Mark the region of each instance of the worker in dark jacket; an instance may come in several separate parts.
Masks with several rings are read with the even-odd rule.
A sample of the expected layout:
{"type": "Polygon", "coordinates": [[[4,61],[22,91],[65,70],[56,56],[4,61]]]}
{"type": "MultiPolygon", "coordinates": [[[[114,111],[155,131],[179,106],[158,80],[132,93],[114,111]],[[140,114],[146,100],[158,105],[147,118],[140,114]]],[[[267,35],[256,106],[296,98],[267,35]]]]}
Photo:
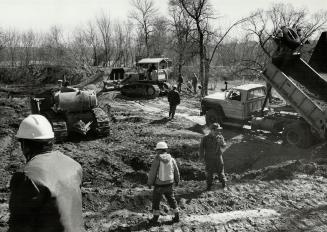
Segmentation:
{"type": "Polygon", "coordinates": [[[177,106],[178,105],[180,104],[180,96],[178,92],[177,91],[177,87],[178,86],[174,85],[172,90],[168,92],[168,100],[170,108],[169,111],[169,119],[173,119],[174,117],[177,106]]]}
{"type": "Polygon", "coordinates": [[[222,183],[222,187],[225,188],[226,184],[226,178],[224,172],[224,165],[221,148],[225,147],[226,145],[224,138],[221,133],[222,127],[217,123],[213,123],[210,127],[210,133],[202,138],[200,144],[200,158],[204,159],[206,169],[207,179],[207,190],[211,190],[213,179],[214,172],[218,174],[219,181],[222,183]]]}
{"type": "Polygon", "coordinates": [[[16,136],[21,144],[21,148],[27,162],[24,168],[13,175],[10,184],[10,189],[11,193],[10,197],[9,206],[10,215],[9,222],[9,232],[77,232],[84,231],[82,217],[82,199],[80,187],[82,178],[82,168],[77,162],[58,151],[53,151],[52,148],[54,136],[51,125],[47,119],[40,115],[30,115],[22,121],[16,136]]]}
{"type": "Polygon", "coordinates": [[[156,148],[157,154],[155,158],[152,163],[148,177],[148,185],[150,189],[154,185],[153,198],[153,206],[152,204],[153,212],[153,217],[151,220],[152,223],[157,223],[160,213],[159,207],[162,195],[164,195],[166,198],[175,215],[172,222],[179,222],[179,213],[177,203],[174,196],[173,185],[175,182],[177,186],[181,178],[180,177],[179,170],[175,160],[171,155],[167,153],[168,147],[167,143],[162,141],[157,143],[156,148]]]}

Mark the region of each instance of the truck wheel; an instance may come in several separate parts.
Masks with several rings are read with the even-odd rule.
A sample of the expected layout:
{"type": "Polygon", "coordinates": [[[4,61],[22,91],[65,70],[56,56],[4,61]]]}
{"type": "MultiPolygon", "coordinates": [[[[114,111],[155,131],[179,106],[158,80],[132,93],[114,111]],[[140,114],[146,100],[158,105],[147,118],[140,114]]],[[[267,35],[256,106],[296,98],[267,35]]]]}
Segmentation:
{"type": "Polygon", "coordinates": [[[211,109],[207,111],[205,117],[207,126],[209,126],[214,123],[217,123],[222,124],[223,122],[223,115],[221,111],[219,110],[215,110],[211,109]]]}
{"type": "Polygon", "coordinates": [[[309,126],[304,123],[295,122],[288,125],[284,128],[284,140],[288,143],[292,145],[294,145],[301,148],[307,148],[311,146],[312,145],[313,137],[309,126]]]}

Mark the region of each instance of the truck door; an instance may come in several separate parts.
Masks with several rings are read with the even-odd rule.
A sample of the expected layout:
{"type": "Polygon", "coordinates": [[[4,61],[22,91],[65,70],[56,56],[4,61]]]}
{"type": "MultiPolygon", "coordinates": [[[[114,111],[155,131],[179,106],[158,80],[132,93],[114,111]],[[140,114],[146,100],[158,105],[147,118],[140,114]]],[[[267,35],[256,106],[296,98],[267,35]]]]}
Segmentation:
{"type": "Polygon", "coordinates": [[[243,104],[241,91],[240,91],[236,89],[232,89],[227,95],[226,100],[225,107],[223,107],[224,109],[225,116],[228,118],[238,119],[243,120],[244,118],[244,104],[243,104]]]}
{"type": "Polygon", "coordinates": [[[266,92],[264,88],[258,88],[250,90],[247,92],[245,112],[246,117],[248,117],[252,113],[258,111],[260,111],[265,99],[266,92]]]}

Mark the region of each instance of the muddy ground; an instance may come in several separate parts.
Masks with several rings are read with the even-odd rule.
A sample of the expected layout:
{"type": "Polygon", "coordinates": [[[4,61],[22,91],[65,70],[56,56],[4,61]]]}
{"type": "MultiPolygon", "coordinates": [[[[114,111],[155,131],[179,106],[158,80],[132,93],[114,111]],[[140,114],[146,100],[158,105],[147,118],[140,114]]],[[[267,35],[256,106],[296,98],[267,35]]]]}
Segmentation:
{"type": "MultiPolygon", "coordinates": [[[[327,231],[327,203],[326,199],[327,169],[327,143],[317,144],[309,149],[301,149],[282,143],[280,136],[260,131],[253,131],[246,129],[225,128],[223,134],[227,141],[228,145],[224,153],[225,167],[228,180],[228,188],[222,191],[218,182],[212,191],[205,191],[205,175],[203,163],[198,160],[198,148],[200,139],[207,131],[203,117],[199,115],[199,97],[186,92],[182,92],[182,103],[177,109],[176,119],[167,121],[168,105],[165,97],[149,100],[123,98],[118,92],[106,92],[99,96],[99,105],[108,111],[110,104],[111,126],[110,136],[99,139],[75,139],[59,144],[55,144],[55,148],[78,161],[83,167],[83,213],[86,231],[327,231]],[[146,187],[147,173],[154,155],[155,143],[161,140],[167,141],[170,147],[170,153],[176,158],[181,174],[182,181],[176,188],[176,197],[181,210],[181,223],[170,224],[171,216],[166,200],[162,202],[160,223],[154,226],[149,224],[152,191],[146,187]]],[[[13,172],[24,164],[24,160],[14,135],[22,118],[29,114],[28,98],[24,96],[8,97],[7,93],[0,93],[0,152],[2,161],[0,165],[0,231],[7,231],[9,190],[8,183],[13,172]]]]}

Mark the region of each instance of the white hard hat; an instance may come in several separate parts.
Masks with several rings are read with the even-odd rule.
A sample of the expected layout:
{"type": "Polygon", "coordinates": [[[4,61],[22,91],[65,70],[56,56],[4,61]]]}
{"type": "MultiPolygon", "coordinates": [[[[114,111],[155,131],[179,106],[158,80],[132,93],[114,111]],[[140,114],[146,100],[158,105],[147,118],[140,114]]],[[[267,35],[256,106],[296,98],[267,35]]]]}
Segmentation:
{"type": "Polygon", "coordinates": [[[21,123],[17,132],[16,137],[20,139],[27,139],[38,140],[53,139],[54,137],[54,133],[52,129],[52,127],[49,121],[44,116],[36,114],[32,114],[25,118],[21,123]]]}
{"type": "Polygon", "coordinates": [[[162,141],[163,142],[158,142],[155,149],[157,150],[162,149],[168,149],[168,147],[167,143],[162,141]]]}

